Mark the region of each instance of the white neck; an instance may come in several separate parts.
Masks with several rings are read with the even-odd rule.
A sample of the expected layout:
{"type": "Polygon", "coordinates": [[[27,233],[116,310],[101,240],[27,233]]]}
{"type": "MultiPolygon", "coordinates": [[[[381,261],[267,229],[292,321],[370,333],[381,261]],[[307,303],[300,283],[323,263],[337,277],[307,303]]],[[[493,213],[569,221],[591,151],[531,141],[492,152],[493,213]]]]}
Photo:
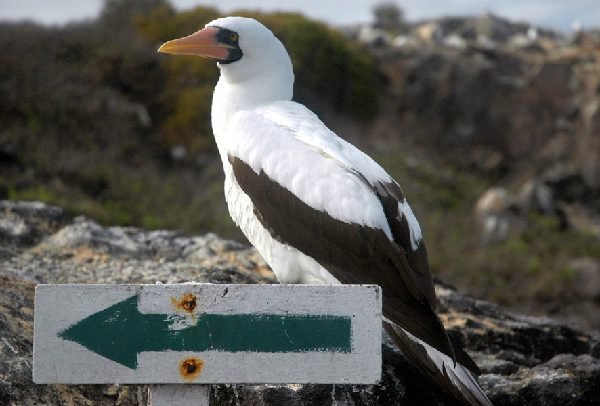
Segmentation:
{"type": "Polygon", "coordinates": [[[222,74],[214,91],[212,106],[212,118],[213,132],[217,138],[221,135],[225,128],[230,117],[235,113],[244,110],[252,109],[271,102],[283,100],[291,100],[292,96],[291,81],[287,89],[283,86],[274,84],[272,80],[266,81],[259,77],[245,81],[241,83],[230,83],[222,74]]]}
{"type": "Polygon", "coordinates": [[[263,105],[277,101],[291,100],[293,93],[294,74],[290,59],[280,43],[280,51],[270,58],[242,60],[230,65],[220,65],[221,75],[214,91],[212,106],[212,124],[216,142],[222,158],[226,158],[224,149],[224,139],[227,135],[227,126],[230,119],[235,113],[244,110],[250,110],[263,105]],[[246,62],[246,65],[240,64],[246,62]]]}

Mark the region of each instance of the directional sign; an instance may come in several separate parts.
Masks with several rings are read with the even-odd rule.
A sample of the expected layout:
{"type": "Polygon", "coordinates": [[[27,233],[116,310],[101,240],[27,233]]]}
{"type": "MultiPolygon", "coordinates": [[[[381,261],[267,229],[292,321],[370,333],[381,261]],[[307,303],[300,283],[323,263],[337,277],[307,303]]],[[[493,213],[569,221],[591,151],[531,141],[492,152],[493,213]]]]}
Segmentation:
{"type": "Polygon", "coordinates": [[[39,285],[36,289],[34,333],[34,382],[42,383],[376,383],[381,372],[381,295],[378,286],[338,285],[237,285],[181,284],[177,285],[39,285]]]}
{"type": "Polygon", "coordinates": [[[138,296],[134,295],[102,311],[95,313],[60,332],[58,337],[78,343],[98,354],[132,369],[137,369],[137,354],[146,351],[192,351],[259,352],[274,353],[327,351],[351,353],[351,316],[314,315],[310,314],[201,314],[185,328],[173,330],[173,321],[168,314],[141,314],[138,309],[138,296]]]}

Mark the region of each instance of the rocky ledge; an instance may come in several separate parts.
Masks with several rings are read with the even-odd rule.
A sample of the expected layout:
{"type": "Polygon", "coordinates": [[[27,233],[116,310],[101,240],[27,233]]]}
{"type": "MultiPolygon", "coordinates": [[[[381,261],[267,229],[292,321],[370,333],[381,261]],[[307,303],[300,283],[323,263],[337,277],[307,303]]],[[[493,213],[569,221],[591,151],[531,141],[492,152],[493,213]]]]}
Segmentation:
{"type": "MultiPolygon", "coordinates": [[[[125,227],[104,227],[86,218],[70,218],[60,209],[39,203],[0,201],[0,405],[48,404],[93,405],[146,405],[148,389],[142,386],[88,385],[36,385],[31,381],[34,286],[39,283],[174,283],[190,281],[220,283],[274,283],[274,277],[255,250],[210,234],[190,237],[171,231],[150,231],[125,227]]],[[[451,334],[461,341],[482,369],[481,384],[495,405],[600,405],[600,333],[587,332],[552,319],[517,315],[491,303],[464,296],[449,286],[439,282],[436,286],[442,319],[451,334]]],[[[378,386],[343,385],[214,385],[211,396],[211,405],[279,405],[283,404],[440,405],[452,403],[420,378],[393,347],[384,342],[383,379],[378,386]]]]}

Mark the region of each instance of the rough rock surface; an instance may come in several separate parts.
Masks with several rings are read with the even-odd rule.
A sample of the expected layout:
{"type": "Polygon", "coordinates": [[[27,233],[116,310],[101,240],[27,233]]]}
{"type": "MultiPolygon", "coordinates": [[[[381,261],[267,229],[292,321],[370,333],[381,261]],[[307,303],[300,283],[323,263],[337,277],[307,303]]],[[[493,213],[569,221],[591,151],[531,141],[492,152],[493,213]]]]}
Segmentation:
{"type": "Polygon", "coordinates": [[[571,37],[486,14],[481,16],[443,18],[417,24],[411,34],[399,45],[390,44],[373,50],[388,80],[388,100],[382,103],[382,115],[389,114],[387,123],[381,125],[382,134],[397,134],[403,139],[411,137],[429,148],[440,148],[444,157],[468,168],[521,185],[526,178],[548,183],[559,199],[567,203],[579,202],[596,214],[600,211],[600,136],[600,32],[582,31],[571,37]]]}
{"type": "MultiPolygon", "coordinates": [[[[50,404],[89,405],[138,405],[147,402],[147,389],[143,386],[86,385],[34,385],[31,380],[34,288],[37,283],[171,283],[191,281],[221,283],[273,283],[273,276],[254,250],[213,235],[189,237],[170,231],[148,231],[132,228],[101,226],[85,218],[70,219],[60,209],[36,203],[0,201],[0,405],[50,404]]],[[[440,312],[446,326],[455,338],[462,341],[483,371],[480,382],[495,405],[600,405],[600,335],[579,330],[550,319],[515,315],[493,304],[463,296],[449,286],[439,283],[436,287],[440,302],[440,312]]],[[[420,378],[393,347],[384,342],[383,380],[378,386],[339,385],[215,385],[212,390],[212,405],[349,404],[366,405],[443,405],[452,403],[420,378]]]]}

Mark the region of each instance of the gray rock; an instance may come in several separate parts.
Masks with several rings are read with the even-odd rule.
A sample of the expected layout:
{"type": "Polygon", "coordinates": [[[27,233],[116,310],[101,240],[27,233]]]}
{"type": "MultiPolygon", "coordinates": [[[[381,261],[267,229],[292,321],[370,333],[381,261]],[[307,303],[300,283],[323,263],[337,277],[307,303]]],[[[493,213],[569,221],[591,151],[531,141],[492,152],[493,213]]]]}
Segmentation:
{"type": "MultiPolygon", "coordinates": [[[[188,237],[172,231],[148,231],[135,228],[103,227],[85,218],[67,219],[58,208],[15,202],[4,203],[12,209],[0,212],[0,224],[14,224],[8,230],[35,230],[28,239],[16,235],[2,240],[2,247],[10,247],[11,255],[0,258],[0,405],[50,404],[95,404],[144,405],[147,400],[147,387],[132,385],[36,385],[31,382],[32,350],[33,296],[36,283],[152,283],[157,282],[272,283],[274,279],[254,249],[210,235],[188,237]],[[18,219],[5,219],[18,213],[18,219]]],[[[453,339],[462,342],[482,369],[481,384],[495,405],[600,405],[600,335],[579,330],[552,319],[517,315],[491,303],[463,296],[450,287],[437,283],[436,288],[440,303],[440,314],[453,339]]],[[[211,396],[212,405],[335,405],[444,405],[453,403],[420,377],[388,341],[383,346],[383,376],[380,384],[371,386],[347,385],[213,385],[211,396]]]]}
{"type": "Polygon", "coordinates": [[[162,258],[170,260],[183,257],[190,258],[204,258],[219,255],[226,251],[242,250],[246,247],[236,242],[222,240],[212,233],[201,237],[185,237],[181,232],[162,230],[149,231],[131,227],[103,227],[96,223],[83,217],[76,217],[73,222],[48,238],[46,243],[55,250],[87,247],[114,256],[127,256],[140,259],[157,258],[162,258]]]}
{"type": "Polygon", "coordinates": [[[575,281],[574,288],[577,294],[583,298],[595,301],[600,301],[600,261],[590,257],[578,257],[569,262],[569,268],[572,269],[575,275],[575,281]]]}
{"type": "Polygon", "coordinates": [[[522,368],[509,376],[483,375],[481,379],[482,387],[487,390],[491,398],[495,400],[495,404],[528,405],[536,404],[545,405],[595,405],[600,403],[600,360],[588,354],[576,356],[572,354],[560,354],[547,361],[532,368],[522,368]]]}
{"type": "Polygon", "coordinates": [[[49,206],[40,202],[20,202],[0,200],[0,258],[11,255],[17,247],[25,247],[33,245],[39,241],[42,237],[55,231],[69,219],[63,210],[57,207],[49,206]]]}

